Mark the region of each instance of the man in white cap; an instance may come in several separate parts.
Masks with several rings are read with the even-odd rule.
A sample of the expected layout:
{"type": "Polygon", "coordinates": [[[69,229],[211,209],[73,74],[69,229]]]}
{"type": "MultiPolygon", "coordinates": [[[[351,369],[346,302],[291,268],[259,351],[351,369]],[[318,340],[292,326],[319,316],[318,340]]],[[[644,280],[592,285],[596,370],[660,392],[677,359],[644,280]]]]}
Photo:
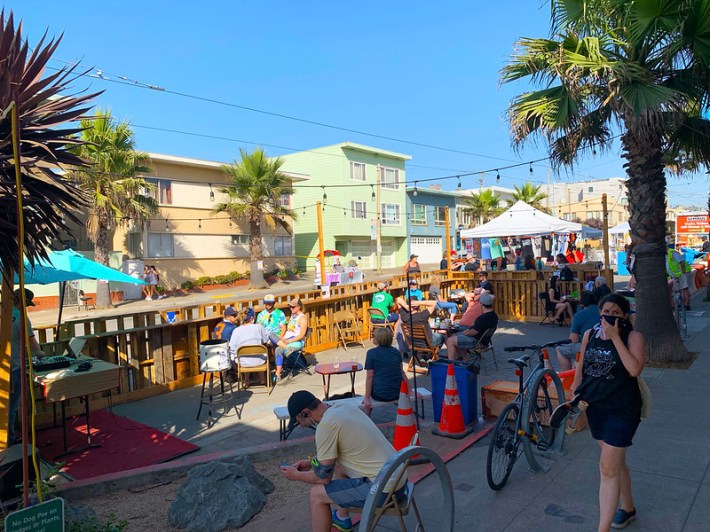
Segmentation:
{"type": "Polygon", "coordinates": [[[475,347],[486,330],[497,328],[498,321],[498,317],[493,309],[494,295],[487,293],[480,295],[479,302],[483,309],[481,314],[475,321],[472,327],[460,333],[449,337],[446,341],[447,351],[447,355],[450,360],[457,360],[461,351],[466,351],[475,347]]]}
{"type": "Polygon", "coordinates": [[[272,294],[266,294],[263,299],[264,303],[264,309],[257,315],[256,323],[261,324],[264,329],[269,333],[281,337],[283,337],[286,331],[286,325],[287,321],[284,312],[275,306],[275,296],[272,294]]]}
{"type": "MultiPolygon", "coordinates": [[[[342,532],[352,531],[352,523],[347,508],[363,508],[372,487],[372,483],[386,462],[395,454],[395,450],[372,420],[356,406],[349,403],[328,405],[320,401],[310,391],[300,390],[292,394],[287,403],[290,418],[289,429],[297,425],[315,429],[316,457],[280,467],[284,477],[289,480],[303,482],[313,485],[310,491],[311,529],[318,532],[329,532],[332,526],[342,532]],[[339,507],[331,511],[331,504],[339,507]]],[[[399,497],[403,496],[406,483],[406,475],[402,476],[399,485],[394,485],[399,474],[394,474],[383,490],[383,495],[377,506],[381,505],[392,490],[399,497]]]]}

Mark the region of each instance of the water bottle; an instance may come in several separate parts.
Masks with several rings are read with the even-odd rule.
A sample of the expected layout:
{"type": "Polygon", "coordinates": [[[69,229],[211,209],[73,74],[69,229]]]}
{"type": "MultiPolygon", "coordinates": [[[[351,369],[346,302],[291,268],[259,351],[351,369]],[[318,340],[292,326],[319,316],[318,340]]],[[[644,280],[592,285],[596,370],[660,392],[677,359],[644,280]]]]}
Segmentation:
{"type": "Polygon", "coordinates": [[[337,356],[334,358],[333,365],[334,369],[338,370],[340,366],[340,362],[338,357],[337,356]]]}

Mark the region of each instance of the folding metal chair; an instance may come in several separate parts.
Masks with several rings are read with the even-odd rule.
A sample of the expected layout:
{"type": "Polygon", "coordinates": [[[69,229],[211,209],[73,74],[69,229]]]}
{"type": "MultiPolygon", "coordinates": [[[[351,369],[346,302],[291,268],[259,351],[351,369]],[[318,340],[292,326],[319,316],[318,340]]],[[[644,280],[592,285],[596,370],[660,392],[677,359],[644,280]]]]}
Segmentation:
{"type": "Polygon", "coordinates": [[[340,310],[333,313],[333,319],[338,334],[338,338],[347,352],[348,350],[347,343],[359,343],[364,349],[364,345],[362,335],[362,323],[351,310],[340,310]]]}

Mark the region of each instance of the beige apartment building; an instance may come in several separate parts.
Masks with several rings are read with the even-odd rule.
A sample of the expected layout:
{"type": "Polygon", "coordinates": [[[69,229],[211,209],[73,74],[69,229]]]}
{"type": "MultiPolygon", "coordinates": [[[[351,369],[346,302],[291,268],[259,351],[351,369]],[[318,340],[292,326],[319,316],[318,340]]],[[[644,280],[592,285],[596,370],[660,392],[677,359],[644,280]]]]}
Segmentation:
{"type": "MultiPolygon", "coordinates": [[[[113,249],[122,251],[125,259],[135,268],[141,262],[156,266],[161,276],[161,284],[170,287],[179,287],[184,281],[192,281],[203,276],[225,275],[233,271],[244,272],[249,269],[249,227],[246,220],[231,218],[225,213],[212,214],[215,205],[226,200],[220,191],[228,182],[228,177],[222,169],[223,163],[153,153],[149,153],[151,171],[146,177],[155,185],[154,196],[161,208],[144,227],[121,228],[114,236],[113,249]]],[[[274,268],[291,268],[295,266],[293,235],[280,227],[272,229],[263,224],[262,235],[265,272],[274,268]]],[[[285,171],[295,182],[307,180],[307,176],[285,171]]],[[[291,205],[292,196],[283,196],[283,205],[291,205]]]]}

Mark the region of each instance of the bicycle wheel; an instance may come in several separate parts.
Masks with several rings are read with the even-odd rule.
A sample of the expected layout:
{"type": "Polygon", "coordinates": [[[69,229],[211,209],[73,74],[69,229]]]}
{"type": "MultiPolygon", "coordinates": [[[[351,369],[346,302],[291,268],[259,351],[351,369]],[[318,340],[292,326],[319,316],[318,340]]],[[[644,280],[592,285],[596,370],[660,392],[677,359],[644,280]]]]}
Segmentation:
{"type": "Polygon", "coordinates": [[[517,403],[511,403],[506,405],[498,417],[491,435],[487,456],[486,469],[487,481],[490,488],[495,491],[502,489],[506,483],[518,456],[519,440],[516,429],[519,415],[519,407],[517,403]]]}
{"type": "Polygon", "coordinates": [[[530,437],[523,438],[523,448],[530,467],[536,471],[544,470],[537,458],[542,457],[550,457],[550,453],[559,453],[562,449],[565,434],[564,429],[564,424],[557,429],[552,429],[549,425],[549,420],[555,408],[565,401],[564,389],[556,372],[550,369],[541,369],[533,374],[523,402],[522,415],[522,426],[530,437]]]}

